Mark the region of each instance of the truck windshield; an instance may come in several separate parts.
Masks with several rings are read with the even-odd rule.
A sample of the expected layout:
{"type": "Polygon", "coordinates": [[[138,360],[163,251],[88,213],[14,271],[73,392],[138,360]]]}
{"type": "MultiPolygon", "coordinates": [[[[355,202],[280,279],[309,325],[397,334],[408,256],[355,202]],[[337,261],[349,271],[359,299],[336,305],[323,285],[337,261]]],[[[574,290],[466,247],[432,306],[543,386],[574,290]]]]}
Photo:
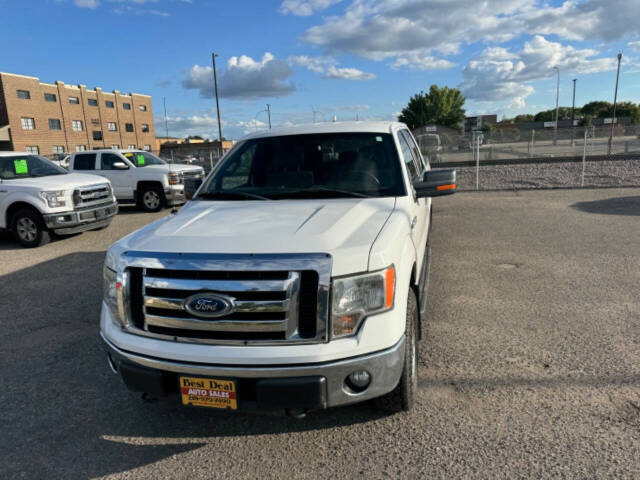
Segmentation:
{"type": "Polygon", "coordinates": [[[0,178],[4,180],[12,179],[40,177],[55,175],[68,174],[66,170],[39,156],[38,155],[20,155],[4,157],[0,157],[0,178]]]}
{"type": "Polygon", "coordinates": [[[332,198],[402,196],[406,194],[399,160],[393,139],[390,134],[372,133],[323,133],[259,138],[247,140],[235,150],[201,190],[198,199],[257,200],[295,198],[332,198]]]}
{"type": "Polygon", "coordinates": [[[134,152],[127,152],[123,154],[126,158],[130,160],[135,166],[140,168],[151,165],[164,165],[167,163],[165,161],[152,154],[148,152],[142,151],[138,151],[134,152]]]}

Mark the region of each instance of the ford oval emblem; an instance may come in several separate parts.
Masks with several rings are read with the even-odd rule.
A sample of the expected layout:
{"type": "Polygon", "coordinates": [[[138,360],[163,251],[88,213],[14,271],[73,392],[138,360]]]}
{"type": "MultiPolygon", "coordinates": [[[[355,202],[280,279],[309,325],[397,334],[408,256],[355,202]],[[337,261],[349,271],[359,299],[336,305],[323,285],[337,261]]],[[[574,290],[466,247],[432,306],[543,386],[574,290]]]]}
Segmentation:
{"type": "Polygon", "coordinates": [[[184,309],[194,316],[202,318],[215,318],[230,314],[233,310],[234,306],[234,299],[224,295],[212,293],[198,293],[187,298],[184,302],[184,309]]]}

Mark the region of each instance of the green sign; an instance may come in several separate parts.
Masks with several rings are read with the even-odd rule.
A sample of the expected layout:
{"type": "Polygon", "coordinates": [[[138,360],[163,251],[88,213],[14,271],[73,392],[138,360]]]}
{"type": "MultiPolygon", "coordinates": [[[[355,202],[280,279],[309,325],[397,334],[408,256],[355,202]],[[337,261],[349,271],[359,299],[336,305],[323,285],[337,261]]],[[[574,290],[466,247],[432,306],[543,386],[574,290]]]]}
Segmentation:
{"type": "Polygon", "coordinates": [[[144,155],[140,154],[139,154],[135,157],[137,157],[137,164],[140,166],[144,166],[145,164],[145,159],[144,155]]]}
{"type": "Polygon", "coordinates": [[[28,167],[26,159],[17,159],[19,160],[14,160],[14,165],[15,173],[18,175],[27,175],[28,173],[28,167]]]}

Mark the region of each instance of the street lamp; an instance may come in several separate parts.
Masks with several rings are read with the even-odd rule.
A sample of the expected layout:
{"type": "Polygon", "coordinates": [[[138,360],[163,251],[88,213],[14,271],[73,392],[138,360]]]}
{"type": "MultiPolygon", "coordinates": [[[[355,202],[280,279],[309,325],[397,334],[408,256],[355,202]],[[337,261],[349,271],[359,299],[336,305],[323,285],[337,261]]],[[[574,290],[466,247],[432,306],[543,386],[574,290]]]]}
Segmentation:
{"type": "Polygon", "coordinates": [[[571,117],[572,123],[571,122],[572,133],[572,145],[571,143],[572,148],[575,147],[575,101],[576,87],[576,83],[577,79],[573,78],[573,92],[572,113],[571,117]]]}
{"type": "Polygon", "coordinates": [[[215,58],[219,55],[212,53],[212,58],[214,78],[214,87],[216,100],[217,114],[218,131],[219,135],[220,149],[220,155],[222,156],[223,151],[222,144],[222,136],[221,129],[220,112],[217,81],[216,64],[215,58]]]}
{"type": "Polygon", "coordinates": [[[612,145],[616,120],[616,113],[617,97],[619,78],[620,68],[622,53],[619,53],[617,56],[618,61],[616,81],[614,97],[613,114],[612,124],[610,136],[608,144],[608,155],[611,155],[612,151],[612,145]]]}
{"type": "Polygon", "coordinates": [[[558,124],[559,102],[559,95],[560,75],[560,71],[558,67],[557,66],[552,68],[557,71],[557,81],[556,104],[555,121],[554,132],[554,137],[553,144],[556,145],[557,143],[558,124]]]}

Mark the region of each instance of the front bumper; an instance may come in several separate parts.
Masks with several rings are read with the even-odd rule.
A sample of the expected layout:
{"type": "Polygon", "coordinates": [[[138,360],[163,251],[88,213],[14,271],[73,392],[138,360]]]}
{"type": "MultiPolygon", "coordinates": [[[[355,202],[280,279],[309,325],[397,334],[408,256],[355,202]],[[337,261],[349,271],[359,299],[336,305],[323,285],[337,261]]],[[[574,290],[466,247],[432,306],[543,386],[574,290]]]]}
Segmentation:
{"type": "MultiPolygon", "coordinates": [[[[237,381],[239,410],[257,410],[299,408],[313,410],[360,402],[384,395],[394,389],[400,381],[404,362],[405,339],[404,335],[393,347],[378,352],[341,360],[316,364],[273,366],[235,366],[178,362],[137,354],[119,349],[102,335],[112,368],[120,374],[129,389],[161,396],[178,393],[178,375],[194,375],[206,377],[233,379],[237,381]],[[355,393],[345,383],[345,377],[357,370],[367,370],[371,376],[371,383],[363,392],[355,393]]],[[[239,347],[249,351],[251,347],[239,347]]]]}
{"type": "Polygon", "coordinates": [[[72,211],[43,215],[44,221],[47,228],[58,234],[72,234],[103,227],[108,226],[114,217],[118,212],[118,204],[114,202],[109,204],[89,209],[72,211]]]}
{"type": "Polygon", "coordinates": [[[185,194],[184,187],[180,188],[165,188],[165,198],[168,206],[180,205],[186,203],[186,198],[185,194]]]}

